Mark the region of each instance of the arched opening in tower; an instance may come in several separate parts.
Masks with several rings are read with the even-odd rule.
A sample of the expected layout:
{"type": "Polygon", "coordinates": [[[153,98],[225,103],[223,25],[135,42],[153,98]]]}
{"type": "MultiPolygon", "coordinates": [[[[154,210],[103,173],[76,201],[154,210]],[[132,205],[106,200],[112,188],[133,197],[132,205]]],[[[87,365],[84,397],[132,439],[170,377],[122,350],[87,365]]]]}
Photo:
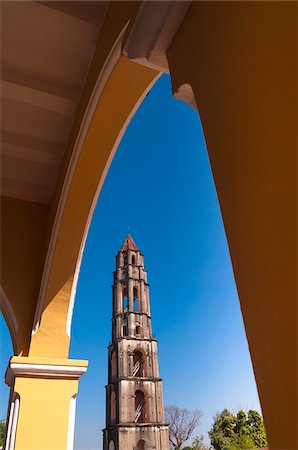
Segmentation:
{"type": "Polygon", "coordinates": [[[146,416],[147,416],[145,409],[146,403],[146,399],[145,395],[141,390],[137,390],[135,393],[135,423],[142,423],[146,422],[147,418],[146,416]]]}
{"type": "Polygon", "coordinates": [[[133,290],[134,308],[134,312],[138,312],[140,310],[139,306],[138,291],[137,287],[134,287],[133,290]]]}
{"type": "Polygon", "coordinates": [[[144,440],[140,440],[137,444],[137,450],[145,450],[145,442],[144,440]]]}
{"type": "Polygon", "coordinates": [[[112,378],[115,378],[117,375],[117,356],[115,351],[113,351],[111,358],[111,374],[112,378]]]}
{"type": "Polygon", "coordinates": [[[123,307],[123,311],[126,312],[128,311],[128,305],[129,307],[128,302],[127,289],[125,286],[122,291],[123,307]]]}
{"type": "Polygon", "coordinates": [[[123,265],[126,266],[127,266],[128,263],[127,254],[125,254],[123,260],[123,265]]]}
{"type": "Polygon", "coordinates": [[[141,351],[137,350],[135,350],[133,354],[133,368],[132,375],[135,377],[142,377],[146,376],[145,373],[145,363],[144,356],[141,351]]]}
{"type": "Polygon", "coordinates": [[[111,395],[111,423],[115,423],[116,421],[116,393],[114,390],[111,395]]]}
{"type": "MultiPolygon", "coordinates": [[[[206,342],[206,336],[210,336],[210,323],[212,323],[212,337],[218,355],[212,373],[216,373],[220,362],[221,372],[226,370],[226,352],[232,347],[234,332],[239,333],[239,358],[249,358],[246,341],[241,334],[242,327],[240,311],[237,307],[237,293],[234,284],[224,232],[204,141],[199,119],[190,108],[163,94],[168,80],[163,76],[144,102],[145,122],[137,112],[117,152],[101,193],[101,203],[98,207],[91,225],[91,237],[87,242],[85,253],[85,273],[90,276],[93,260],[91,256],[99,235],[106,235],[107,249],[102,247],[103,256],[93,273],[94,280],[100,271],[105,271],[107,258],[115,246],[113,233],[108,233],[121,216],[120,235],[133,218],[137,242],[144,242],[145,254],[153,267],[151,284],[153,288],[151,307],[153,321],[158,338],[160,329],[163,336],[160,345],[163,352],[161,374],[165,381],[165,401],[178,402],[186,383],[192,382],[192,395],[186,400],[204,409],[200,394],[201,384],[191,375],[202,363],[196,356],[196,342],[206,342]],[[128,201],[119,201],[119,192],[123,192],[123,173],[137,173],[140,189],[136,189],[136,176],[125,177],[126,191],[132,193],[128,201]],[[174,339],[191,341],[193,348],[191,352],[184,352],[174,339]],[[157,100],[156,112],[159,108],[163,116],[150,115],[146,105],[157,100]],[[192,372],[180,373],[181,357],[185,360],[185,365],[192,365],[192,372]],[[170,117],[170,110],[180,106],[184,115],[182,121],[178,113],[170,117]],[[144,125],[138,139],[131,131],[144,125]],[[175,146],[176,141],[183,146],[183,159],[175,146]],[[175,372],[179,374],[174,384],[168,383],[175,372]],[[178,322],[182,333],[172,335],[178,322]],[[177,176],[181,176],[181,183],[176,182],[177,176]],[[110,204],[117,204],[117,208],[111,209],[110,204]],[[223,334],[231,345],[226,345],[223,334]],[[145,194],[153,192],[147,199],[145,194]],[[200,327],[196,325],[200,316],[200,327]],[[171,122],[166,123],[169,115],[171,122]]],[[[129,292],[130,306],[128,300],[128,263],[134,263],[124,250],[119,261],[121,304],[118,310],[127,311],[117,323],[124,345],[128,345],[130,338],[139,348],[141,339],[135,336],[137,318],[127,312],[130,307],[134,312],[133,289],[129,292]]],[[[139,386],[137,377],[143,376],[139,367],[131,384],[136,383],[128,394],[130,411],[125,420],[135,422],[135,412],[143,399],[147,400],[136,422],[154,422],[155,414],[147,395],[141,392],[132,398],[139,386]],[[144,420],[145,407],[150,412],[144,420]]],[[[145,280],[139,287],[138,294],[142,307],[135,316],[144,314],[141,336],[151,340],[151,322],[145,316],[150,316],[150,300],[146,272],[142,269],[143,257],[136,252],[136,262],[140,268],[133,267],[145,280]]],[[[86,314],[87,329],[99,334],[98,316],[105,314],[103,324],[109,326],[110,306],[94,302],[94,314],[86,314]]],[[[206,371],[202,375],[206,381],[208,396],[224,395],[228,399],[228,392],[219,377],[216,383],[210,381],[208,351],[202,355],[206,371]]],[[[82,317],[86,308],[86,296],[82,289],[78,293],[77,312],[74,316],[74,330],[81,340],[82,328],[82,317]]],[[[127,354],[124,377],[132,378],[132,368],[140,357],[135,355],[131,358],[130,350],[127,354]]],[[[245,383],[254,383],[253,376],[243,374],[240,364],[234,367],[245,393],[245,383]]],[[[144,376],[152,376],[153,368],[148,354],[144,376]]],[[[97,298],[105,297],[106,280],[103,280],[97,298]]],[[[80,348],[73,345],[70,353],[75,358],[80,348]]],[[[257,395],[252,385],[253,402],[257,403],[257,395]]],[[[122,406],[117,404],[117,414],[122,417],[122,406]]],[[[102,349],[101,357],[104,365],[106,355],[102,349]]],[[[81,435],[85,427],[78,426],[81,435]]],[[[101,385],[107,381],[102,375],[101,385]]],[[[124,370],[119,363],[118,371],[124,370]]]]}
{"type": "Polygon", "coordinates": [[[154,450],[155,448],[151,442],[147,439],[142,439],[138,441],[137,445],[134,450],[154,450]]]}

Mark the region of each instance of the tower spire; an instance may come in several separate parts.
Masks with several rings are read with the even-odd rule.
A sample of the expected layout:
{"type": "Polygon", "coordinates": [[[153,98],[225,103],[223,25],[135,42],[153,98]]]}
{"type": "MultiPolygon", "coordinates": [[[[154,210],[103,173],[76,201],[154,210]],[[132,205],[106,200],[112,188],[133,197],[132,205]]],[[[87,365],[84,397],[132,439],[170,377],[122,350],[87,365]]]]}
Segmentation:
{"type": "Polygon", "coordinates": [[[144,450],[169,450],[169,445],[168,427],[164,420],[164,409],[162,393],[162,381],[159,375],[157,345],[157,341],[152,335],[149,292],[149,286],[147,280],[147,273],[144,267],[144,259],[131,236],[127,235],[123,245],[116,257],[116,270],[114,274],[113,295],[112,342],[108,348],[109,367],[108,382],[106,389],[106,427],[104,431],[104,450],[144,450]]]}
{"type": "Polygon", "coordinates": [[[129,233],[126,237],[124,242],[120,251],[124,251],[129,250],[138,251],[138,249],[133,239],[129,233]]]}

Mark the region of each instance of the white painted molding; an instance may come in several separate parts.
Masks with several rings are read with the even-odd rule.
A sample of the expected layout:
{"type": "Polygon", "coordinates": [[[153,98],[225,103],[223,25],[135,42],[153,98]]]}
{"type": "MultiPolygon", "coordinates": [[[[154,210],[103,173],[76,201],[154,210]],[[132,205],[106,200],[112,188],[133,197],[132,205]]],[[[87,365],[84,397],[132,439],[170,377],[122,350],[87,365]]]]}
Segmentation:
{"type": "Polygon", "coordinates": [[[15,446],[15,442],[17,425],[18,420],[19,410],[20,399],[18,395],[17,395],[13,401],[11,403],[9,421],[6,440],[5,445],[5,450],[14,450],[15,446]]]}
{"type": "Polygon", "coordinates": [[[71,334],[71,323],[74,305],[74,303],[77,285],[84,249],[88,234],[91,222],[98,198],[108,171],[116,151],[127,128],[134,115],[138,109],[143,100],[147,94],[151,89],[161,75],[160,72],[152,81],[149,85],[145,92],[139,98],[124,124],[118,135],[111,152],[108,160],[106,164],[96,192],[93,201],[86,224],[77,262],[73,284],[72,288],[71,297],[68,313],[66,329],[68,336],[72,335],[71,334]]]}
{"type": "Polygon", "coordinates": [[[187,0],[181,1],[173,1],[156,2],[146,0],[142,2],[132,26],[127,40],[124,47],[123,52],[129,59],[141,64],[160,71],[169,73],[169,69],[167,60],[166,53],[187,11],[191,1],[187,0]]]}
{"type": "MultiPolygon", "coordinates": [[[[94,114],[101,95],[108,80],[114,68],[121,56],[121,50],[122,40],[128,25],[128,22],[119,35],[110,52],[100,73],[90,98],[82,121],[80,127],[65,178],[61,194],[53,227],[45,264],[41,285],[33,326],[32,334],[35,334],[38,330],[40,323],[45,295],[48,282],[53,255],[63,213],[69,190],[73,176],[89,127],[91,121],[94,114]]],[[[67,334],[70,335],[72,312],[74,304],[74,300],[76,289],[75,285],[70,296],[72,296],[69,308],[66,327],[67,334]]],[[[81,261],[78,257],[74,277],[74,282],[78,280],[81,261]]],[[[80,251],[80,256],[82,257],[84,246],[82,245],[80,251]]]]}
{"type": "Polygon", "coordinates": [[[80,271],[83,254],[85,246],[86,238],[86,236],[82,241],[82,245],[81,245],[77,262],[73,281],[72,286],[69,304],[68,309],[67,319],[66,326],[66,333],[70,338],[71,334],[71,328],[73,313],[76,294],[78,280],[80,271]]]}
{"type": "Polygon", "coordinates": [[[19,410],[20,400],[17,396],[14,402],[14,408],[12,424],[11,432],[10,449],[8,450],[14,450],[15,446],[15,442],[17,425],[19,413],[19,410]]]}
{"type": "Polygon", "coordinates": [[[87,367],[83,366],[52,365],[44,364],[38,364],[22,363],[10,362],[6,372],[5,379],[7,385],[11,386],[16,375],[17,376],[27,377],[50,378],[78,379],[87,371],[87,367]]]}
{"type": "Polygon", "coordinates": [[[5,317],[9,322],[9,326],[14,334],[15,335],[17,335],[19,331],[18,323],[15,315],[11,305],[2,287],[0,285],[0,307],[5,317]]]}
{"type": "Polygon", "coordinates": [[[9,418],[7,430],[6,437],[5,446],[5,450],[9,450],[10,449],[11,433],[13,419],[14,405],[14,401],[11,401],[10,406],[9,418]]]}
{"type": "Polygon", "coordinates": [[[76,394],[70,399],[69,412],[68,429],[67,446],[67,450],[73,450],[74,440],[75,423],[76,405],[76,394]]]}
{"type": "Polygon", "coordinates": [[[19,332],[19,328],[17,320],[15,314],[11,305],[2,287],[0,285],[0,309],[7,324],[10,334],[13,346],[14,352],[16,355],[17,351],[16,336],[17,336],[19,332]]]}

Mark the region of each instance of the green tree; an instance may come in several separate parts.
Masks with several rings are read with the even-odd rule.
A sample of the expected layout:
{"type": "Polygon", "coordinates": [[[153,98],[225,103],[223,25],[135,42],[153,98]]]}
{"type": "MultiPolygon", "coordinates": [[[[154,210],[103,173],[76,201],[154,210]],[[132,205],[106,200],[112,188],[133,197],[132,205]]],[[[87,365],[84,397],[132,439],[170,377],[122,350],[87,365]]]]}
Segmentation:
{"type": "Polygon", "coordinates": [[[0,446],[3,446],[4,441],[5,429],[5,422],[4,420],[0,420],[0,446]]]}
{"type": "Polygon", "coordinates": [[[200,436],[195,436],[193,439],[192,444],[191,446],[183,447],[183,449],[181,450],[211,450],[211,447],[205,445],[204,441],[204,437],[202,435],[200,436]]]}
{"type": "Polygon", "coordinates": [[[267,441],[266,434],[262,418],[260,414],[256,411],[255,410],[251,410],[248,412],[248,416],[247,421],[250,427],[251,431],[251,435],[253,440],[257,446],[257,448],[262,448],[268,446],[267,441]]]}
{"type": "Polygon", "coordinates": [[[265,447],[267,446],[267,442],[266,435],[262,418],[258,412],[254,410],[250,410],[247,415],[242,409],[235,415],[225,408],[224,410],[215,416],[213,425],[209,433],[211,443],[215,450],[250,450],[265,447]]]}
{"type": "Polygon", "coordinates": [[[191,450],[209,450],[209,448],[204,442],[204,438],[201,434],[200,436],[195,436],[192,442],[191,450]]]}

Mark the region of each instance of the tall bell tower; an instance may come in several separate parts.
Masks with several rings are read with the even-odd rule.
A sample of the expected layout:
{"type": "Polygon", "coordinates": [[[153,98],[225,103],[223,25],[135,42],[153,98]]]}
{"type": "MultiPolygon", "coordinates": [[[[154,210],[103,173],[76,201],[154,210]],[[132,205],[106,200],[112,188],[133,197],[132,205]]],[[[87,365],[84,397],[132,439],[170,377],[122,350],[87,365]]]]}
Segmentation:
{"type": "Polygon", "coordinates": [[[152,335],[150,310],[149,289],[143,256],[136,246],[129,234],[116,257],[116,270],[114,274],[113,295],[112,342],[108,348],[108,383],[106,387],[106,428],[104,429],[103,450],[169,450],[168,426],[165,422],[162,388],[162,380],[159,376],[158,362],[157,341],[152,335]]]}

